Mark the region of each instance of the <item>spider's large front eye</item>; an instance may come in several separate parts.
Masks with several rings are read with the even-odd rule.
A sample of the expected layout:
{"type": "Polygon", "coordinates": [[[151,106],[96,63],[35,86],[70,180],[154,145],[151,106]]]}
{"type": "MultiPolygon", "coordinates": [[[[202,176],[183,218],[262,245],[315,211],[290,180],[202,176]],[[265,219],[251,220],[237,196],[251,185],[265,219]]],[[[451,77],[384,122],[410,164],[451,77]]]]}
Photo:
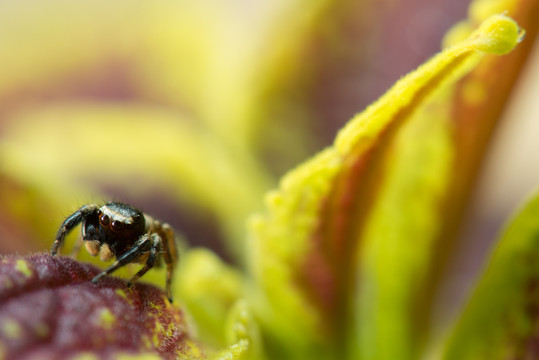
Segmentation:
{"type": "Polygon", "coordinates": [[[115,231],[119,231],[123,230],[124,226],[124,224],[120,221],[114,220],[111,224],[112,229],[115,231]]]}
{"type": "Polygon", "coordinates": [[[100,223],[104,226],[108,226],[110,222],[110,219],[108,215],[104,214],[100,217],[100,223]]]}

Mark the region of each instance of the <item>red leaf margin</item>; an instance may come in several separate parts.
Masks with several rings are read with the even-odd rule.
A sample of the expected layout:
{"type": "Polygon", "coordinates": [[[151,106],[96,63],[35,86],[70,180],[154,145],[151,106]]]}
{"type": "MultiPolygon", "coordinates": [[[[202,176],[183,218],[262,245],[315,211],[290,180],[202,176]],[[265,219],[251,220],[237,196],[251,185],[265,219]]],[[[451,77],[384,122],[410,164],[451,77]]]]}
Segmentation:
{"type": "Polygon", "coordinates": [[[188,334],[185,317],[181,310],[168,302],[163,291],[149,284],[136,283],[131,289],[127,288],[125,280],[112,277],[103,278],[95,285],[90,280],[102,270],[91,265],[78,262],[74,259],[41,253],[27,256],[0,256],[0,359],[61,359],[72,358],[78,354],[91,354],[101,359],[115,358],[119,353],[126,354],[154,353],[165,359],[190,358],[205,358],[204,353],[188,334]]]}

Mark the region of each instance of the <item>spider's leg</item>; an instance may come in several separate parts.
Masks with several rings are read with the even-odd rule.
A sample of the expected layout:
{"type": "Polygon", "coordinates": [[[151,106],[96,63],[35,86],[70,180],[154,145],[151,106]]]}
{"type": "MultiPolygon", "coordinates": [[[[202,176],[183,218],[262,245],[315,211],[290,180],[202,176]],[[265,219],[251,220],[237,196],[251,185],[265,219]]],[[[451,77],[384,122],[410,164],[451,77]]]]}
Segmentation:
{"type": "Polygon", "coordinates": [[[157,260],[158,256],[162,243],[161,237],[158,234],[154,233],[151,236],[151,242],[150,253],[148,257],[144,266],[128,281],[127,286],[130,287],[141,277],[149,270],[154,266],[157,260]]]}
{"type": "Polygon", "coordinates": [[[114,263],[92,279],[92,283],[96,283],[100,278],[113,272],[119,268],[131,262],[139,256],[143,252],[147,250],[150,244],[150,238],[147,234],[139,238],[132,248],[127,251],[120,256],[114,263]]]}
{"type": "Polygon", "coordinates": [[[82,235],[77,241],[74,245],[72,250],[70,254],[70,257],[75,258],[78,254],[82,245],[85,240],[92,239],[96,238],[95,233],[96,235],[96,232],[94,228],[91,229],[91,234],[88,233],[87,224],[87,217],[82,217],[81,225],[82,231],[82,235]]]}
{"type": "Polygon", "coordinates": [[[97,211],[98,207],[97,205],[92,204],[90,205],[86,205],[77,210],[77,211],[68,217],[62,224],[57,234],[51,250],[51,255],[56,255],[60,246],[61,246],[68,232],[72,230],[75,227],[85,218],[97,211]]]}
{"type": "Polygon", "coordinates": [[[174,302],[173,301],[171,288],[173,269],[174,271],[174,264],[171,262],[166,262],[166,289],[167,297],[170,303],[174,302]]]}
{"type": "Polygon", "coordinates": [[[166,235],[166,239],[163,242],[163,251],[164,249],[163,258],[166,265],[166,290],[168,299],[172,304],[172,294],[171,287],[173,271],[178,258],[176,246],[174,233],[168,224],[163,224],[162,228],[166,235]]]}

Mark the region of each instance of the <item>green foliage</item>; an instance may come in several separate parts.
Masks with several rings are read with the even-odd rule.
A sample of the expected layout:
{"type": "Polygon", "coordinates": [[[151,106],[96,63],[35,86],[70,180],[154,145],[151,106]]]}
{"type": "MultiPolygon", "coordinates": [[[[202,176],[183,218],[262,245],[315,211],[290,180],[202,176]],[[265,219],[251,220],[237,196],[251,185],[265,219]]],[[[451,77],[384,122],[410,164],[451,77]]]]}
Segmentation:
{"type": "Polygon", "coordinates": [[[230,340],[223,324],[228,320],[230,310],[242,295],[243,291],[242,277],[239,272],[223,263],[215,254],[208,250],[200,248],[195,248],[185,253],[182,257],[174,284],[179,297],[199,328],[199,336],[204,342],[218,348],[237,341],[230,340]]]}
{"type": "Polygon", "coordinates": [[[443,353],[442,359],[506,359],[510,358],[523,359],[531,358],[537,346],[537,329],[539,322],[537,311],[539,307],[539,294],[538,289],[539,277],[539,195],[537,192],[519,211],[507,226],[489,259],[484,272],[480,278],[467,306],[452,332],[443,353]]]}

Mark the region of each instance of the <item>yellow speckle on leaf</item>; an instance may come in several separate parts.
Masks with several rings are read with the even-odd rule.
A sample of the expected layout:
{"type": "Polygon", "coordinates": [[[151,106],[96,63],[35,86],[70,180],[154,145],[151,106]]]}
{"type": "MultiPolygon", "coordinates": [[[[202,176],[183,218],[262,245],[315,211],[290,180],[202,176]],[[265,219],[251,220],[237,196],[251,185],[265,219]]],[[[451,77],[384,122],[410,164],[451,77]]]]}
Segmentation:
{"type": "Polygon", "coordinates": [[[46,337],[49,333],[49,329],[48,325],[42,322],[41,322],[34,325],[34,330],[37,335],[42,338],[46,337]]]}
{"type": "Polygon", "coordinates": [[[157,316],[159,317],[163,316],[164,310],[166,310],[165,306],[153,303],[154,302],[150,302],[149,305],[149,307],[157,311],[156,317],[157,316]]]}
{"type": "Polygon", "coordinates": [[[101,309],[98,315],[99,323],[104,329],[111,329],[114,324],[116,320],[116,318],[114,314],[108,309],[104,308],[105,309],[101,309]]]}
{"type": "Polygon", "coordinates": [[[160,331],[156,329],[153,335],[152,339],[154,347],[158,348],[160,345],[159,336],[157,335],[161,332],[160,331]]]}
{"type": "Polygon", "coordinates": [[[2,322],[1,326],[1,330],[4,335],[9,338],[14,339],[20,338],[22,335],[23,331],[19,323],[12,319],[7,319],[2,322]]]}
{"type": "Polygon", "coordinates": [[[16,270],[20,272],[27,277],[31,277],[33,273],[31,269],[29,268],[28,263],[24,260],[21,259],[17,260],[15,267],[16,270]]]}
{"type": "Polygon", "coordinates": [[[142,339],[142,343],[143,343],[145,348],[151,349],[153,345],[152,342],[152,341],[147,335],[143,335],[142,339]]]}
{"type": "Polygon", "coordinates": [[[120,289],[116,289],[115,292],[116,294],[124,299],[130,304],[131,304],[131,300],[124,290],[120,289]]]}
{"type": "Polygon", "coordinates": [[[178,350],[177,353],[178,359],[191,359],[196,358],[194,359],[202,358],[204,357],[199,345],[191,340],[192,339],[185,339],[184,344],[189,350],[187,354],[183,353],[178,353],[178,350]]]}
{"type": "Polygon", "coordinates": [[[153,309],[157,310],[159,312],[161,311],[161,307],[158,305],[152,302],[149,302],[149,306],[153,309]]]}

